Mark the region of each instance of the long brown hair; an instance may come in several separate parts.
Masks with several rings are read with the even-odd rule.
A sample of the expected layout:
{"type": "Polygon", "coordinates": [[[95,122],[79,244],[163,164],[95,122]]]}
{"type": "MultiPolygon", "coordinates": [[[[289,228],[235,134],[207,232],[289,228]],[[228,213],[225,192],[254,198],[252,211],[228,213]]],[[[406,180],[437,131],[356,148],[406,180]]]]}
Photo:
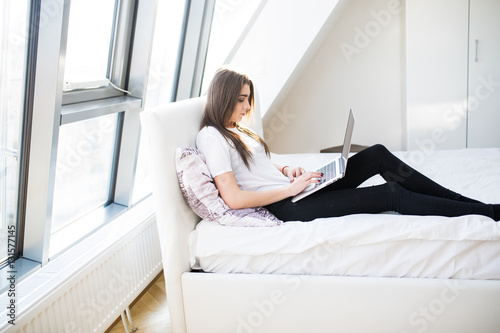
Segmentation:
{"type": "MultiPolygon", "coordinates": [[[[246,83],[250,88],[250,94],[248,98],[251,109],[247,114],[247,118],[254,112],[254,88],[253,83],[246,75],[229,68],[222,68],[217,71],[212,80],[208,89],[206,105],[200,129],[206,126],[213,126],[221,133],[228,143],[236,149],[247,168],[250,168],[249,161],[253,158],[252,153],[242,140],[238,134],[226,128],[230,121],[234,109],[238,101],[238,98],[242,88],[246,83]]],[[[235,128],[239,131],[249,136],[262,144],[267,155],[270,156],[270,150],[266,143],[255,132],[239,123],[234,123],[235,128]]]]}

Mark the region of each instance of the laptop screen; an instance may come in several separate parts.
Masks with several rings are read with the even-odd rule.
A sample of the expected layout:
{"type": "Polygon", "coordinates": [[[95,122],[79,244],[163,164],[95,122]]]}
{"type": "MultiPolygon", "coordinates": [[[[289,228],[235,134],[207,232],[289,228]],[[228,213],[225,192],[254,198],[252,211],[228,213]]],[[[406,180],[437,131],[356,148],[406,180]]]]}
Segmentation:
{"type": "Polygon", "coordinates": [[[344,141],[342,152],[342,156],[346,159],[347,159],[350,151],[351,141],[353,130],[355,119],[352,109],[350,109],[348,121],[344,141]]]}

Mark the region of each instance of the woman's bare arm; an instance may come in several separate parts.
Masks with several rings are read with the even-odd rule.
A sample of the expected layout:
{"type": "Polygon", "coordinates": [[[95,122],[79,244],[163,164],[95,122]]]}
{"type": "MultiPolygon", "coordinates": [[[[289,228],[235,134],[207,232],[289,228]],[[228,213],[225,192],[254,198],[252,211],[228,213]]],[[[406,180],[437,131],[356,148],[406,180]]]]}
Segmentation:
{"type": "Polygon", "coordinates": [[[245,191],[240,189],[232,172],[227,172],[213,178],[222,198],[231,209],[238,209],[254,207],[261,207],[284,199],[296,195],[306,188],[309,184],[317,182],[321,175],[320,173],[314,172],[307,172],[298,177],[288,186],[282,188],[262,191],[245,191]]]}

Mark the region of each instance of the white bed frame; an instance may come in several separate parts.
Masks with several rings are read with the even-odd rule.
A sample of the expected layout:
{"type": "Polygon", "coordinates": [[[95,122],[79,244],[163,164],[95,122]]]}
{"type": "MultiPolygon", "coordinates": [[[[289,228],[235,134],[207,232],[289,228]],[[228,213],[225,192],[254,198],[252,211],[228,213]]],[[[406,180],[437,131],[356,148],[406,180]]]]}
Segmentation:
{"type": "Polygon", "coordinates": [[[156,215],[161,247],[172,331],[177,333],[267,332],[271,333],[288,332],[382,332],[409,333],[413,332],[500,333],[500,280],[464,280],[318,276],[239,274],[216,274],[191,271],[188,254],[188,236],[200,220],[186,204],[179,188],[175,169],[174,152],[177,147],[194,147],[205,102],[205,98],[194,98],[144,111],[141,115],[144,129],[149,136],[153,178],[153,192],[157,206],[156,215]]]}

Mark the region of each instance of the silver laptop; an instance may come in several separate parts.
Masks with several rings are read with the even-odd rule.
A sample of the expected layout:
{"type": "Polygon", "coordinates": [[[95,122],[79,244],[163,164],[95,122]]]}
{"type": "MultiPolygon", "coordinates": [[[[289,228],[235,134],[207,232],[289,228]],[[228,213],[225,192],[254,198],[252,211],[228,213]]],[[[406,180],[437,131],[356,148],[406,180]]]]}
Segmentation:
{"type": "Polygon", "coordinates": [[[323,188],[344,177],[349,154],[350,153],[351,141],[355,119],[352,109],[351,108],[349,115],[341,156],[320,168],[315,171],[320,172],[324,174],[319,183],[314,183],[310,185],[303,191],[292,198],[292,202],[296,202],[301,199],[323,188]]]}

